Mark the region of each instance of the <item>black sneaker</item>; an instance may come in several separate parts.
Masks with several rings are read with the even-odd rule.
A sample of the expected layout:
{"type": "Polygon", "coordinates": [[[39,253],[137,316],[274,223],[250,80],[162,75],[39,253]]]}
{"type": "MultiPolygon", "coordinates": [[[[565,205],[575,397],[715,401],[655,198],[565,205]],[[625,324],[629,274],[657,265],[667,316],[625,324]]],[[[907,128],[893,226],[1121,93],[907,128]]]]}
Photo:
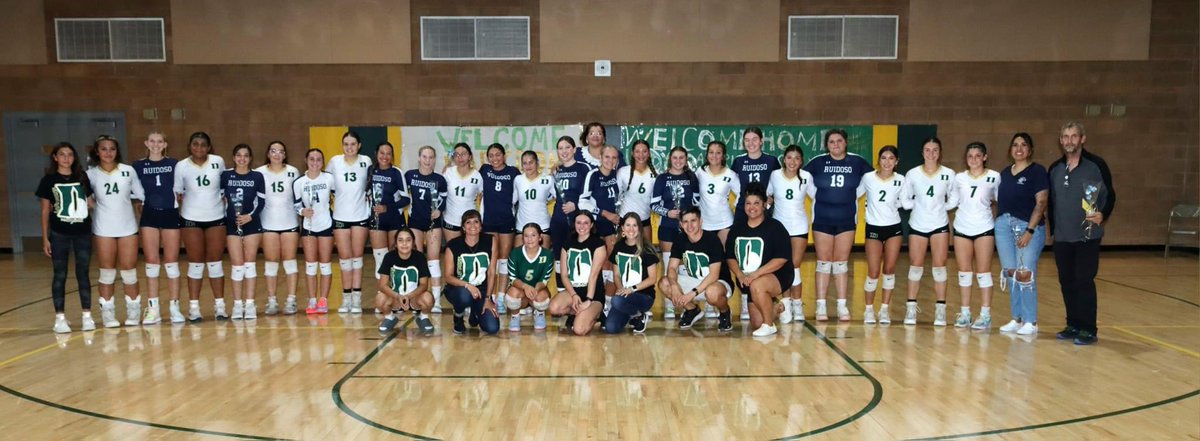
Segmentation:
{"type": "Polygon", "coordinates": [[[466,327],[464,321],[464,317],[461,315],[455,314],[453,320],[453,329],[455,334],[464,334],[466,331],[466,327]]]}
{"type": "Polygon", "coordinates": [[[1076,328],[1072,326],[1067,326],[1056,334],[1056,338],[1060,340],[1073,339],[1078,335],[1080,331],[1076,328]]]}
{"type": "Polygon", "coordinates": [[[630,320],[630,325],[632,326],[634,334],[641,334],[645,332],[647,326],[645,318],[646,314],[642,313],[635,317],[630,320]]]}
{"type": "Polygon", "coordinates": [[[395,316],[391,318],[385,318],[378,328],[380,333],[386,334],[390,334],[394,329],[399,322],[399,318],[395,316]]]}
{"type": "Polygon", "coordinates": [[[424,315],[420,315],[416,321],[418,326],[422,333],[426,335],[432,335],[435,329],[429,318],[424,315]]]}
{"type": "Polygon", "coordinates": [[[468,311],[467,313],[469,326],[476,328],[479,326],[479,321],[480,316],[475,314],[474,311],[468,311]]]}
{"type": "Polygon", "coordinates": [[[731,331],[733,327],[732,322],[732,318],[731,311],[727,310],[719,313],[718,318],[718,331],[722,332],[726,332],[731,331]]]}
{"type": "Polygon", "coordinates": [[[685,310],[680,318],[678,327],[681,329],[688,329],[703,318],[703,311],[698,307],[693,307],[695,308],[685,310]]]}
{"type": "Polygon", "coordinates": [[[571,330],[573,327],[575,319],[575,315],[568,315],[565,320],[563,327],[563,329],[571,330]]]}
{"type": "Polygon", "coordinates": [[[1090,345],[1096,343],[1098,339],[1095,333],[1090,331],[1083,330],[1079,330],[1076,335],[1074,339],[1074,345],[1090,345]]]}

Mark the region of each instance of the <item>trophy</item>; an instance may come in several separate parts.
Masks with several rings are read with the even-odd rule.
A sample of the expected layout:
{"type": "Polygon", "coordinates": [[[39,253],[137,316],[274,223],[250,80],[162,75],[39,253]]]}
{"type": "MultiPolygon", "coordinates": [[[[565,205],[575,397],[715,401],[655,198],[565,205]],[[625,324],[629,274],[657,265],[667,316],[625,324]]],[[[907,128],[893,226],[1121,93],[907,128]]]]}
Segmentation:
{"type": "MultiPolygon", "coordinates": [[[[1017,267],[1012,274],[1014,284],[1023,289],[1028,289],[1034,284],[1034,274],[1031,268],[1026,265],[1024,259],[1023,247],[1018,245],[1017,255],[1018,259],[1017,267]]],[[[1010,226],[1014,233],[1014,238],[1019,238],[1024,232],[1026,226],[1021,225],[1015,218],[1010,221],[1010,226]]]]}
{"type": "Polygon", "coordinates": [[[242,225],[238,222],[238,218],[242,213],[243,204],[241,195],[236,195],[233,202],[234,214],[234,219],[237,231],[239,237],[243,235],[242,225]]]}
{"type": "MultiPolygon", "coordinates": [[[[673,198],[673,209],[678,210],[682,215],[683,208],[681,205],[684,190],[682,186],[675,186],[672,192],[673,198]]],[[[679,217],[675,218],[678,220],[679,217]]]]}
{"type": "Polygon", "coordinates": [[[432,212],[436,210],[439,211],[439,219],[442,213],[440,213],[441,197],[440,193],[435,188],[432,193],[431,206],[431,224],[433,220],[432,212]]]}
{"type": "Polygon", "coordinates": [[[1082,223],[1083,233],[1085,240],[1090,240],[1093,229],[1097,224],[1086,219],[1087,216],[1090,216],[1100,210],[1100,204],[1101,194],[1104,190],[1104,184],[1098,183],[1089,183],[1085,185],[1084,191],[1084,195],[1082,199],[1082,208],[1085,214],[1085,219],[1082,223]]]}
{"type": "Polygon", "coordinates": [[[379,226],[380,218],[379,214],[374,211],[374,206],[382,204],[382,183],[372,183],[370,195],[372,207],[373,221],[373,229],[378,230],[379,226]]]}
{"type": "Polygon", "coordinates": [[[553,186],[555,192],[556,204],[560,211],[566,210],[563,208],[566,201],[564,199],[564,191],[560,186],[567,184],[567,180],[557,180],[553,186]]]}

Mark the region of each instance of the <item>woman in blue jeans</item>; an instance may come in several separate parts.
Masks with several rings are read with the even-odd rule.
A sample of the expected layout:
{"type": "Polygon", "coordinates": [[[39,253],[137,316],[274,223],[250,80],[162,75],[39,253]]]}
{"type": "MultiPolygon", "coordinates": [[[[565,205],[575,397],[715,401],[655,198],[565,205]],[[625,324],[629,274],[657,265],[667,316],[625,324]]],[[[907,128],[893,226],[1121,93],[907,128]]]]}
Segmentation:
{"type": "Polygon", "coordinates": [[[495,269],[491,259],[492,241],[490,235],[481,235],[482,225],[480,212],[470,208],[461,217],[462,235],[449,241],[443,254],[442,269],[447,287],[445,292],[454,309],[453,327],[455,334],[464,334],[467,330],[463,319],[467,309],[470,309],[469,324],[488,334],[496,334],[499,330],[499,316],[487,290],[495,276],[495,269]]]}
{"type": "Polygon", "coordinates": [[[1013,164],[1002,171],[997,201],[999,215],[995,223],[995,240],[1002,267],[1001,284],[1009,287],[1013,320],[1000,328],[1000,332],[1014,332],[1020,335],[1037,335],[1037,293],[1034,281],[1039,257],[1045,244],[1045,233],[1044,216],[1048,201],[1049,183],[1046,169],[1032,160],[1033,141],[1029,134],[1021,132],[1013,136],[1009,151],[1013,164]],[[1021,264],[1033,271],[1026,284],[1017,284],[1016,271],[1021,264]]]}
{"type": "Polygon", "coordinates": [[[612,305],[604,323],[604,331],[611,334],[620,333],[627,324],[632,325],[634,333],[644,333],[650,317],[647,313],[653,306],[660,265],[658,254],[651,244],[648,238],[642,235],[641,218],[635,213],[631,212],[623,216],[620,225],[620,235],[623,239],[616,243],[608,259],[615,271],[617,289],[611,301],[612,305]]]}
{"type": "Polygon", "coordinates": [[[43,252],[53,260],[52,298],[56,315],[53,330],[57,333],[70,333],[71,329],[65,315],[65,289],[70,253],[75,253],[75,272],[82,311],[81,328],[84,332],[96,329],[90,312],[91,302],[89,268],[92,251],[92,218],[89,213],[93,202],[89,181],[80,163],[74,147],[69,143],[63,142],[52,148],[49,157],[49,165],[35,192],[41,203],[41,224],[43,235],[43,252]]]}

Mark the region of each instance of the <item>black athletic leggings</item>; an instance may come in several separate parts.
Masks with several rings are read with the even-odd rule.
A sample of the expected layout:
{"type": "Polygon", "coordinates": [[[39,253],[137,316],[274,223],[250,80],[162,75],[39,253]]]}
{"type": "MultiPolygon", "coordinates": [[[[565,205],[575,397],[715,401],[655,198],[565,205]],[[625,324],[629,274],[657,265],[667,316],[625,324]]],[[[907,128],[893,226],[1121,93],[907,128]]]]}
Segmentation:
{"type": "Polygon", "coordinates": [[[86,311],[91,309],[91,298],[89,269],[92,250],[92,234],[74,235],[66,235],[50,231],[50,240],[53,269],[52,292],[53,303],[56,313],[62,313],[65,309],[65,287],[68,269],[68,260],[71,253],[75,254],[75,274],[78,286],[78,291],[82,309],[86,311]]]}

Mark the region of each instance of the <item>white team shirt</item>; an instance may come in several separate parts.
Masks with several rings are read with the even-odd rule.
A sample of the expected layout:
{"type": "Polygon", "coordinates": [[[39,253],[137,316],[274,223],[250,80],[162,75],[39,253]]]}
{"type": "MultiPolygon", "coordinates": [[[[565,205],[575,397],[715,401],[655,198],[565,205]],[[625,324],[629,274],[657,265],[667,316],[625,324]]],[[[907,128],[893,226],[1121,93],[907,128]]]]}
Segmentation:
{"type": "Polygon", "coordinates": [[[284,164],[284,168],[278,173],[271,171],[267,164],[254,169],[263,176],[266,189],[265,198],[266,202],[261,217],[262,228],[269,231],[283,231],[298,227],[299,223],[294,206],[294,192],[292,184],[300,175],[298,169],[290,165],[284,164]]]}
{"type": "Polygon", "coordinates": [[[555,197],[553,177],[543,173],[531,180],[523,174],[518,176],[514,180],[514,196],[517,207],[516,218],[516,227],[518,231],[529,223],[537,223],[544,232],[548,232],[550,223],[549,200],[555,197]]]}
{"type": "Polygon", "coordinates": [[[94,236],[117,238],[135,235],[138,231],[138,223],[135,217],[132,199],[144,200],[144,190],[133,167],[126,164],[118,164],[116,168],[110,172],[104,171],[97,166],[87,169],[87,175],[93,190],[95,201],[95,211],[92,217],[93,221],[92,227],[94,236]]]}
{"type": "Polygon", "coordinates": [[[452,166],[445,171],[444,176],[447,182],[448,194],[446,204],[446,212],[443,217],[446,224],[456,227],[461,227],[462,214],[471,209],[478,209],[476,202],[478,196],[483,191],[482,176],[478,170],[473,169],[465,176],[459,174],[456,166],[452,166]]]}
{"type": "Polygon", "coordinates": [[[898,210],[902,207],[902,200],[911,200],[910,188],[906,184],[905,178],[897,173],[893,173],[891,177],[885,180],[880,178],[876,171],[864,173],[857,190],[858,197],[866,196],[866,224],[874,226],[889,226],[899,224],[902,220],[898,210]]]}
{"type": "Polygon", "coordinates": [[[947,167],[942,166],[932,175],[925,174],[922,166],[917,166],[906,173],[905,179],[908,185],[911,198],[902,201],[903,208],[913,210],[910,217],[909,222],[911,228],[923,232],[929,232],[949,225],[947,212],[958,205],[958,194],[954,190],[954,172],[947,167]]]}
{"type": "Polygon", "coordinates": [[[617,179],[621,205],[618,213],[621,217],[630,212],[636,213],[642,221],[649,220],[651,213],[651,201],[655,178],[648,169],[641,173],[635,172],[631,166],[623,166],[617,172],[617,179]],[[632,172],[632,180],[629,178],[632,172]]]}
{"type": "Polygon", "coordinates": [[[337,200],[333,207],[333,219],[348,222],[357,222],[365,220],[371,215],[370,207],[366,194],[369,183],[368,169],[373,163],[371,159],[364,155],[359,155],[348,165],[345,160],[345,155],[336,155],[328,162],[325,172],[332,175],[336,184],[334,190],[337,200]]]}
{"type": "Polygon", "coordinates": [[[981,234],[994,228],[994,220],[992,205],[996,200],[1000,177],[999,173],[989,169],[985,169],[984,173],[978,177],[971,177],[969,171],[959,172],[955,177],[955,183],[959,201],[954,223],[955,232],[970,236],[981,234]]]}
{"type": "Polygon", "coordinates": [[[813,198],[816,188],[812,183],[812,173],[799,168],[797,177],[788,179],[781,168],[771,172],[768,182],[767,191],[767,196],[773,198],[773,218],[779,221],[787,229],[789,236],[797,236],[809,233],[809,226],[810,220],[806,210],[805,198],[813,198]]]}
{"type": "Polygon", "coordinates": [[[702,167],[695,171],[698,182],[699,206],[702,213],[702,228],[706,231],[715,231],[728,228],[733,225],[733,210],[730,205],[729,196],[734,195],[734,207],[741,192],[741,185],[737,174],[727,166],[721,173],[713,175],[707,167],[702,167]]]}
{"type": "Polygon", "coordinates": [[[332,191],[336,184],[336,179],[329,172],[323,172],[316,178],[310,178],[307,173],[303,174],[291,184],[294,197],[293,213],[299,214],[305,208],[314,208],[314,215],[310,218],[302,218],[302,227],[310,231],[319,232],[332,228],[333,224],[330,208],[330,202],[332,191]]]}
{"type": "Polygon", "coordinates": [[[183,196],[180,212],[181,218],[197,222],[210,222],[223,219],[225,215],[222,191],[220,187],[220,175],[226,169],[224,161],[220,156],[209,154],[203,164],[196,165],[190,156],[181,160],[176,164],[174,189],[175,193],[183,196]]]}

